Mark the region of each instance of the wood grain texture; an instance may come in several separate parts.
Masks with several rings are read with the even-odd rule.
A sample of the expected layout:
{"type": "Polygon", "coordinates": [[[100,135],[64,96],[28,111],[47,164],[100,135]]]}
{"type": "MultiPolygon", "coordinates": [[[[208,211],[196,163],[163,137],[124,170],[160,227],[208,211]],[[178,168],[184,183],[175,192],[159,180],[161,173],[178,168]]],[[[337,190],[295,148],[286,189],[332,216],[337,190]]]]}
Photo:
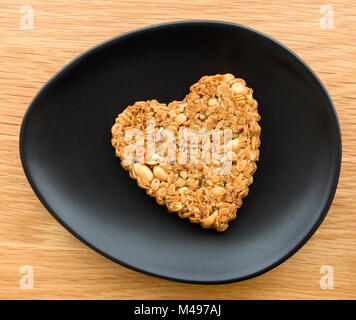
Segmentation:
{"type": "Polygon", "coordinates": [[[1,0],[0,7],[0,231],[0,299],[48,299],[52,298],[71,299],[255,299],[337,299],[356,298],[356,105],[356,44],[356,9],[354,1],[272,1],[267,4],[263,1],[227,0],[222,1],[208,0],[142,0],[99,1],[95,0],[34,1],[30,0],[15,1],[1,0]],[[83,51],[101,42],[124,32],[152,24],[185,19],[213,19],[237,22],[259,30],[281,41],[305,60],[318,75],[329,91],[339,115],[343,139],[343,158],[341,175],[336,195],[329,213],[320,228],[307,244],[289,260],[273,270],[257,278],[234,284],[211,286],[181,284],[154,278],[129,270],[106,259],[88,248],[63,228],[44,208],[31,189],[23,173],[18,153],[18,138],[21,121],[27,107],[36,93],[53,74],[83,51]],[[19,269],[22,265],[31,265],[34,269],[34,290],[21,290],[19,284],[20,276],[19,269]],[[320,7],[325,4],[332,5],[335,17],[334,30],[322,30],[319,23],[321,16],[320,7]],[[334,269],[334,290],[322,290],[319,285],[321,265],[331,265],[334,269]],[[34,29],[22,30],[19,26],[21,5],[33,6],[34,12],[34,29]]]}

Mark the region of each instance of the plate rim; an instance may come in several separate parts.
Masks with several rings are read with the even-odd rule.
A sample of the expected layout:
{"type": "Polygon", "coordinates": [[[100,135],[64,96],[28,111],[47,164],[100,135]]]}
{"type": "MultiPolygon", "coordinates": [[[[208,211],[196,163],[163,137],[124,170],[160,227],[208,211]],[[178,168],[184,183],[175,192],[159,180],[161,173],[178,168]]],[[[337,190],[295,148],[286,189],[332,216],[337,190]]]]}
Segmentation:
{"type": "Polygon", "coordinates": [[[274,38],[259,31],[241,24],[226,21],[216,20],[184,20],[161,23],[147,26],[136,29],[117,35],[86,50],[77,56],[65,65],[50,78],[38,91],[30,103],[23,117],[20,130],[19,139],[19,150],[21,162],[25,175],[32,189],[42,204],[51,215],[68,231],[88,247],[106,258],[134,271],[162,279],[171,280],[183,283],[212,285],[233,283],[253,278],[261,275],[276,267],[288,259],[301,249],[317,230],[325,218],[330,208],[336,192],[341,170],[342,152],[342,140],[340,124],[336,110],[331,98],[327,90],[319,78],[306,62],[290,49],[286,46],[274,38]],[[298,244],[282,257],[276,261],[255,272],[242,276],[219,280],[199,280],[187,279],[164,275],[146,270],[142,268],[129,264],[102,251],[81,236],[59,217],[47,202],[42,194],[37,187],[29,168],[26,158],[24,149],[26,128],[36,101],[56,77],[60,75],[89,55],[94,53],[98,50],[118,40],[122,40],[127,37],[155,29],[178,26],[178,25],[189,24],[224,25],[241,29],[250,32],[255,35],[262,37],[272,42],[287,52],[307,70],[316,81],[325,97],[332,111],[332,115],[336,130],[337,142],[337,162],[332,182],[327,199],[320,213],[318,218],[310,230],[298,244]]]}

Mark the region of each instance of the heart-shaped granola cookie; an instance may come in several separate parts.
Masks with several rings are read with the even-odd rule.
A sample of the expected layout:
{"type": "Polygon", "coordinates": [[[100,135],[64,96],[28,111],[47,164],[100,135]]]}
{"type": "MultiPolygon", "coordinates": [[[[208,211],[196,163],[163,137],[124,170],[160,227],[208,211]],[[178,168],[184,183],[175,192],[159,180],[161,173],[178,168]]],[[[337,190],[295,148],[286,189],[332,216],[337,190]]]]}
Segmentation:
{"type": "Polygon", "coordinates": [[[214,228],[219,231],[226,231],[229,221],[235,218],[237,209],[242,205],[242,200],[248,193],[259,156],[260,134],[261,129],[258,123],[260,118],[257,108],[257,103],[252,96],[252,89],[248,88],[244,80],[236,78],[231,74],[204,76],[190,88],[190,92],[183,101],[174,101],[167,105],[154,100],[136,103],[128,107],[118,116],[112,129],[112,143],[123,166],[137,182],[139,186],[145,189],[148,195],[155,197],[158,204],[167,206],[169,212],[177,212],[181,218],[188,218],[191,222],[199,223],[206,228],[214,228]]]}

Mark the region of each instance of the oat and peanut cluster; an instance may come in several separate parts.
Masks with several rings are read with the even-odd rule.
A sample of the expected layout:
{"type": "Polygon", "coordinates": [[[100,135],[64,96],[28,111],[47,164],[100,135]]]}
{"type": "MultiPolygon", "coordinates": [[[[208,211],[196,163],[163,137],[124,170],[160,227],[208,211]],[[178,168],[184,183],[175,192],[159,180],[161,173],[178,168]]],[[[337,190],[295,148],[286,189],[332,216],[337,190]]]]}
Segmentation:
{"type": "MultiPolygon", "coordinates": [[[[256,162],[259,158],[260,134],[261,129],[258,123],[260,119],[257,108],[257,102],[253,98],[251,89],[247,87],[243,79],[236,78],[231,74],[204,76],[196,83],[191,86],[190,92],[183,101],[174,101],[167,105],[154,100],[136,103],[128,107],[118,116],[112,129],[112,144],[116,151],[116,156],[120,157],[122,166],[129,171],[131,177],[137,180],[138,185],[146,190],[147,194],[156,198],[157,204],[166,205],[170,212],[175,212],[182,218],[188,218],[191,222],[199,223],[206,228],[214,228],[219,231],[226,231],[229,222],[235,218],[237,209],[242,205],[242,198],[246,197],[253,180],[253,173],[257,170],[256,162]],[[162,129],[168,129],[177,134],[180,129],[187,128],[196,130],[207,129],[211,131],[228,129],[232,130],[232,139],[230,143],[232,166],[230,171],[226,174],[218,174],[213,170],[222,165],[217,161],[207,164],[202,161],[191,165],[188,152],[187,163],[181,164],[179,160],[178,138],[176,139],[177,147],[176,158],[161,164],[159,156],[148,159],[145,151],[144,163],[136,163],[128,162],[124,156],[125,148],[133,141],[125,141],[125,133],[130,129],[146,130],[149,120],[155,120],[155,146],[159,149],[160,145],[166,141],[167,137],[160,136],[162,129]]],[[[198,149],[200,156],[202,151],[202,142],[198,149]]]]}

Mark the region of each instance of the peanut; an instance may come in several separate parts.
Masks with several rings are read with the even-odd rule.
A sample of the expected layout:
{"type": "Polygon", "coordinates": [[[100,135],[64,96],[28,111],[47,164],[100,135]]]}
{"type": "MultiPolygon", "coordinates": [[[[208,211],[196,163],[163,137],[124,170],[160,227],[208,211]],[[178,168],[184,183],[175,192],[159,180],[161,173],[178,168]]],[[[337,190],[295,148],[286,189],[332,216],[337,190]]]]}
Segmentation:
{"type": "Polygon", "coordinates": [[[212,107],[217,106],[218,102],[216,98],[210,98],[208,101],[208,105],[212,107]]]}
{"type": "Polygon", "coordinates": [[[233,139],[232,142],[232,151],[234,152],[238,152],[240,148],[239,145],[239,139],[237,138],[238,139],[233,139]]]}
{"type": "Polygon", "coordinates": [[[208,228],[212,226],[215,222],[218,216],[218,211],[216,211],[208,217],[203,220],[202,220],[201,224],[204,228],[208,228]]]}
{"type": "Polygon", "coordinates": [[[179,211],[183,209],[183,204],[180,202],[170,202],[172,203],[167,203],[167,207],[169,211],[171,211],[175,212],[179,211]]]}
{"type": "Polygon", "coordinates": [[[148,181],[149,182],[150,182],[154,179],[153,174],[150,168],[147,165],[137,163],[133,165],[133,169],[135,174],[137,178],[140,178],[148,181]]]}
{"type": "Polygon", "coordinates": [[[212,191],[215,196],[220,197],[224,195],[226,191],[223,187],[214,187],[212,191]]]}
{"type": "Polygon", "coordinates": [[[183,113],[181,113],[177,115],[175,119],[178,124],[179,125],[183,124],[187,119],[187,116],[183,113]]]}
{"type": "Polygon", "coordinates": [[[163,168],[159,166],[155,166],[153,169],[153,173],[155,177],[159,179],[161,181],[166,181],[168,176],[168,174],[163,168]]]}

